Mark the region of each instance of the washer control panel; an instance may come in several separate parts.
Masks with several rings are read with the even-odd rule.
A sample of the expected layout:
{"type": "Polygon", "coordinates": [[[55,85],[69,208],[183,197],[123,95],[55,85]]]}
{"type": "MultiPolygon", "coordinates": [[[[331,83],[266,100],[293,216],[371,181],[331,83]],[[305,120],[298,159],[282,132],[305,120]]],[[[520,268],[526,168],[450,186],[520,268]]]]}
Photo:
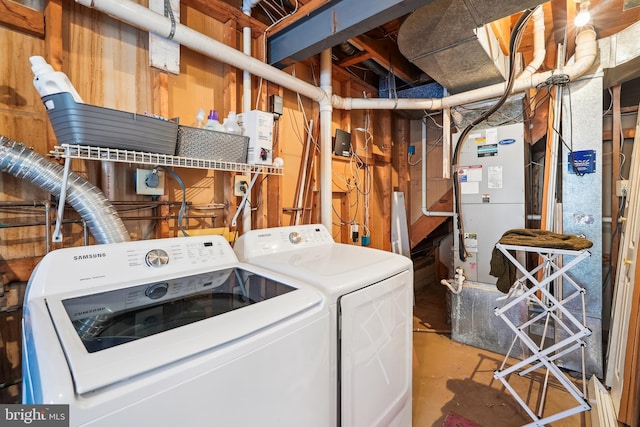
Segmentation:
{"type": "Polygon", "coordinates": [[[145,260],[146,264],[151,267],[161,267],[165,265],[169,262],[169,255],[165,250],[161,249],[154,249],[146,253],[145,260]]]}
{"type": "MultiPolygon", "coordinates": [[[[41,274],[39,282],[31,287],[31,295],[75,291],[92,286],[102,286],[141,281],[163,281],[166,276],[177,276],[200,269],[209,270],[232,265],[237,263],[237,257],[228,242],[221,236],[193,236],[162,239],[147,240],[60,249],[49,253],[37,267],[41,274]]],[[[161,287],[147,290],[147,297],[153,299],[164,292],[161,287]]]]}

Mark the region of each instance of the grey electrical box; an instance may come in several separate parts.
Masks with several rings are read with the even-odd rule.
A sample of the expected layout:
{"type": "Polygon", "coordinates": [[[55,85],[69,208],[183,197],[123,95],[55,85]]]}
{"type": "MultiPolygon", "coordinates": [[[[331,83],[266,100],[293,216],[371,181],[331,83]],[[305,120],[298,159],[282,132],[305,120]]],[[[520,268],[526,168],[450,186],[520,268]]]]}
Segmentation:
{"type": "Polygon", "coordinates": [[[275,94],[270,96],[270,111],[279,118],[283,113],[283,98],[275,94]]]}

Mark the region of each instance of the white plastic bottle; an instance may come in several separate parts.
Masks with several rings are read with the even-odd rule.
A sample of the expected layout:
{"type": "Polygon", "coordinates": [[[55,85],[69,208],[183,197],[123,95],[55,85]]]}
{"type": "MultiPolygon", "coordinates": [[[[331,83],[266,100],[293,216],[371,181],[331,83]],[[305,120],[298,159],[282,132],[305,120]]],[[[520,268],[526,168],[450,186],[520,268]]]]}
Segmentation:
{"type": "Polygon", "coordinates": [[[226,132],[232,134],[241,135],[242,131],[241,127],[237,123],[236,113],[234,111],[230,111],[226,119],[224,119],[223,126],[226,132]]]}
{"type": "Polygon", "coordinates": [[[76,103],[83,103],[82,99],[64,72],[56,71],[48,64],[44,58],[40,56],[31,56],[30,61],[32,66],[32,70],[35,76],[33,83],[41,97],[48,95],[66,92],[70,93],[76,103]]]}
{"type": "Polygon", "coordinates": [[[210,112],[206,123],[204,127],[205,129],[212,130],[220,132],[225,132],[225,129],[222,124],[220,124],[217,112],[216,110],[210,110],[210,112]]]}

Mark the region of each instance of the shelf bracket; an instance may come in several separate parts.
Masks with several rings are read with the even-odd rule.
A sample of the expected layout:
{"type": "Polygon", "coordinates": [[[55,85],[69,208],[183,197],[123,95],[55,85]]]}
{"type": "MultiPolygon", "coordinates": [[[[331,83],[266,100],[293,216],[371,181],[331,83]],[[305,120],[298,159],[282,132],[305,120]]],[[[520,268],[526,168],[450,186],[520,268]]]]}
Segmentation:
{"type": "Polygon", "coordinates": [[[62,182],[58,204],[56,222],[54,232],[52,236],[52,242],[61,242],[63,237],[62,235],[61,228],[63,220],[64,209],[67,189],[69,173],[70,173],[71,158],[69,155],[70,148],[68,146],[65,150],[65,161],[62,182]]]}

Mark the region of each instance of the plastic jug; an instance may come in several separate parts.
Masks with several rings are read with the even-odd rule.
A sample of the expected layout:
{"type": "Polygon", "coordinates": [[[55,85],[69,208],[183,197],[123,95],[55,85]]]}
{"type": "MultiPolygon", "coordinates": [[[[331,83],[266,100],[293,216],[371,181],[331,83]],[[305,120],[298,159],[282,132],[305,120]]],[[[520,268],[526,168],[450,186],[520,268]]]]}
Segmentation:
{"type": "Polygon", "coordinates": [[[241,127],[237,124],[236,112],[230,111],[227,117],[223,122],[223,126],[226,132],[231,134],[242,135],[242,131],[241,127]]]}
{"type": "Polygon", "coordinates": [[[56,71],[48,64],[44,58],[40,56],[31,56],[30,61],[32,66],[32,70],[35,76],[33,82],[34,85],[41,97],[53,94],[67,92],[71,94],[76,103],[83,103],[82,99],[64,72],[56,71]]]}
{"type": "Polygon", "coordinates": [[[224,132],[226,131],[222,124],[220,124],[217,112],[216,110],[210,110],[210,112],[206,123],[204,127],[205,129],[212,130],[220,132],[224,132]]]}

